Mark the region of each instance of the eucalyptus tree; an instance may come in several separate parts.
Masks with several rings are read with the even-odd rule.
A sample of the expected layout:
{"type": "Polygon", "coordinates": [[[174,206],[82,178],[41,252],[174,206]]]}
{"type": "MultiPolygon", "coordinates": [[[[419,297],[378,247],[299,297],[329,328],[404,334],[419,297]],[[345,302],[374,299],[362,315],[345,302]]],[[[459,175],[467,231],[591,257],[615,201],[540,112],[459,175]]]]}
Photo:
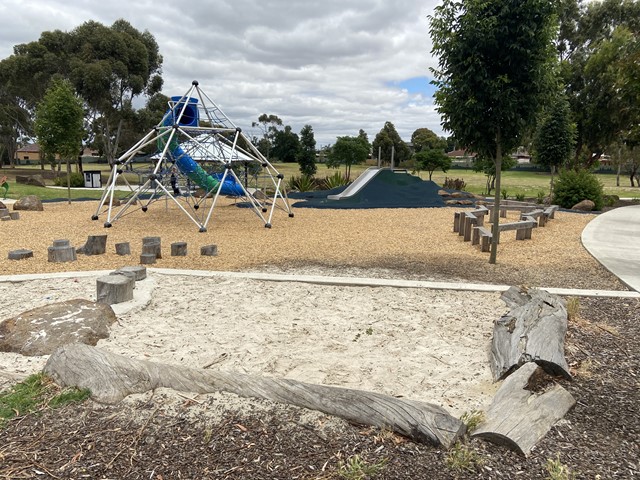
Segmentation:
{"type": "Polygon", "coordinates": [[[401,138],[392,122],[387,121],[375,138],[372,145],[375,156],[380,151],[381,160],[390,164],[393,156],[394,166],[409,159],[411,155],[409,148],[405,142],[401,138]]]}
{"type": "Polygon", "coordinates": [[[436,85],[435,102],[445,130],[451,132],[463,146],[483,157],[491,158],[496,166],[495,200],[490,263],[496,263],[499,234],[500,173],[503,155],[515,150],[525,128],[531,124],[542,96],[550,83],[551,66],[554,59],[553,41],[556,28],[556,4],[547,0],[444,0],[430,18],[430,32],[433,43],[433,52],[438,59],[438,67],[433,70],[436,85]]]}
{"type": "Polygon", "coordinates": [[[0,72],[5,72],[7,87],[31,109],[42,100],[54,76],[66,78],[84,101],[88,137],[87,142],[101,149],[110,162],[117,156],[122,128],[133,115],[133,102],[136,97],[143,96],[151,97],[162,89],[161,65],[162,60],[157,43],[151,33],[138,31],[127,21],[120,19],[108,27],[94,21],[85,22],[70,32],[55,31],[42,33],[39,40],[14,46],[14,54],[0,62],[0,72]]]}
{"type": "Polygon", "coordinates": [[[314,135],[313,129],[311,125],[305,125],[300,132],[300,138],[299,147],[296,158],[300,168],[300,172],[304,175],[309,176],[313,176],[317,172],[316,159],[316,141],[314,135]]]}

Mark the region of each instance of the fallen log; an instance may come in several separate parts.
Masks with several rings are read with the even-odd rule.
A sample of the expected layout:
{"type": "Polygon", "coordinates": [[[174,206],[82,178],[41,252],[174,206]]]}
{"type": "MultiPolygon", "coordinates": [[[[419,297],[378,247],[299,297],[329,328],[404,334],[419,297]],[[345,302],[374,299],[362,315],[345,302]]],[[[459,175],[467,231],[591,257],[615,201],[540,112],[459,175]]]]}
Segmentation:
{"type": "Polygon", "coordinates": [[[310,384],[288,379],[282,379],[190,368],[131,359],[82,344],[67,344],[50,356],[43,370],[60,385],[88,388],[97,402],[116,403],[130,394],[143,392],[162,387],[185,392],[206,393],[225,391],[245,397],[255,397],[320,411],[343,418],[355,423],[387,428],[418,441],[449,447],[464,434],[466,428],[462,422],[447,413],[443,408],[429,403],[407,400],[377,393],[330,386],[310,384]]]}
{"type": "Polygon", "coordinates": [[[490,359],[491,370],[495,381],[503,379],[527,362],[536,362],[549,374],[563,376],[571,380],[571,376],[564,354],[564,340],[567,330],[567,313],[564,300],[543,290],[531,289],[527,291],[512,287],[501,296],[512,310],[494,322],[494,328],[490,359]]]}
{"type": "Polygon", "coordinates": [[[486,420],[480,424],[471,436],[481,438],[497,444],[504,445],[525,456],[529,454],[532,449],[544,436],[558,420],[562,419],[575,403],[573,396],[565,389],[556,383],[534,363],[528,363],[507,378],[496,394],[486,414],[486,420]]]}

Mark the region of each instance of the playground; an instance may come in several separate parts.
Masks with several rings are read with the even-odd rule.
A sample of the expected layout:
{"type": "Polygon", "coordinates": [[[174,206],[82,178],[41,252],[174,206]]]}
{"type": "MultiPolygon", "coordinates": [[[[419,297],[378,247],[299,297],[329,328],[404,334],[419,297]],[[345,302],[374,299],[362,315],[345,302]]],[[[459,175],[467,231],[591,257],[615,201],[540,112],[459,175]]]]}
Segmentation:
{"type": "MultiPolygon", "coordinates": [[[[241,132],[216,109],[200,109],[204,99],[194,82],[192,91],[172,99],[164,121],[116,164],[100,201],[45,203],[42,211],[22,210],[3,217],[0,239],[0,312],[15,319],[28,309],[80,298],[95,301],[106,273],[123,267],[149,263],[148,278],[128,281],[134,299],[113,305],[117,320],[97,343],[98,350],[127,359],[173,365],[159,370],[195,369],[235,383],[263,381],[317,388],[341,388],[339,407],[378,414],[367,392],[408,408],[414,402],[427,402],[435,407],[436,432],[448,432],[441,445],[450,448],[461,431],[447,427],[450,420],[459,425],[463,413],[488,408],[500,387],[486,355],[492,347],[492,326],[509,311],[499,293],[506,285],[521,286],[524,297],[531,287],[589,290],[591,295],[620,296],[619,302],[638,303],[626,286],[592,257],[581,245],[581,233],[596,216],[509,204],[501,212],[501,235],[497,265],[488,265],[487,238],[492,234],[482,225],[489,210],[473,196],[455,197],[431,182],[423,182],[405,172],[372,168],[349,187],[324,198],[302,195],[296,199],[298,208],[294,217],[281,183],[282,177],[254,151],[237,149],[241,132]],[[138,147],[152,141],[163,151],[141,185],[129,185],[129,198],[116,202],[116,180],[138,147]],[[233,165],[261,162],[270,183],[261,196],[237,175],[233,165]],[[226,165],[219,177],[201,168],[208,162],[226,165]],[[356,400],[365,397],[364,407],[355,407],[342,396],[350,392],[356,400]],[[216,120],[201,126],[198,118],[216,120]]],[[[187,411],[209,426],[239,416],[232,424],[242,432],[286,417],[325,441],[340,435],[364,435],[348,431],[350,425],[316,411],[304,412],[232,395],[228,390],[204,396],[209,390],[155,391],[140,390],[125,399],[123,410],[134,416],[155,403],[164,418],[187,411]]],[[[619,320],[588,315],[569,327],[567,376],[577,378],[577,399],[589,398],[590,349],[605,342],[583,337],[594,328],[616,336],[619,320]]],[[[29,356],[11,351],[0,353],[0,388],[48,367],[59,352],[29,356]]],[[[331,464],[335,470],[340,456],[334,453],[323,465],[300,467],[314,471],[331,464]]],[[[544,442],[576,444],[551,431],[544,442]]],[[[404,435],[424,441],[428,436],[410,429],[404,435]]],[[[617,300],[605,299],[596,305],[614,308],[617,300]]],[[[102,462],[110,469],[122,451],[102,462]]],[[[139,429],[138,440],[153,418],[148,417],[139,429]]],[[[178,377],[180,385],[188,385],[186,373],[178,377]]],[[[421,425],[431,428],[429,413],[421,425]]],[[[44,326],[37,338],[48,337],[44,326]]],[[[393,422],[384,425],[401,433],[393,422]]],[[[330,396],[319,395],[324,405],[330,396]]],[[[91,362],[85,357],[81,371],[91,362]]]]}

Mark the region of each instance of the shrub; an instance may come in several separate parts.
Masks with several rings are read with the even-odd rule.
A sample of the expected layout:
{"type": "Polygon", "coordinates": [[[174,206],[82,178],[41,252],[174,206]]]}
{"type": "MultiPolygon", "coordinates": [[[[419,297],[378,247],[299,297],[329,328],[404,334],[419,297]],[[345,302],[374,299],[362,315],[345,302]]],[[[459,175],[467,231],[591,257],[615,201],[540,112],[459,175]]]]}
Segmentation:
{"type": "Polygon", "coordinates": [[[314,190],[316,186],[316,182],[314,177],[306,175],[302,175],[300,176],[294,176],[290,178],[287,185],[289,190],[293,190],[301,192],[305,192],[314,190]]]}
{"type": "Polygon", "coordinates": [[[525,199],[525,194],[523,193],[516,193],[515,195],[515,199],[518,201],[524,201],[525,199]]]}
{"type": "Polygon", "coordinates": [[[560,173],[554,187],[554,202],[564,208],[570,208],[583,200],[587,199],[594,202],[596,210],[601,210],[604,204],[603,197],[603,186],[595,176],[586,170],[563,170],[560,173]]]}
{"type": "Polygon", "coordinates": [[[543,204],[546,195],[544,191],[538,191],[537,194],[537,198],[536,200],[538,204],[543,204]]]}
{"type": "Polygon", "coordinates": [[[339,170],[333,174],[327,177],[323,181],[322,179],[321,188],[325,190],[328,190],[342,186],[347,185],[349,181],[339,170]]]}
{"type": "Polygon", "coordinates": [[[501,196],[503,200],[507,200],[508,198],[508,191],[506,189],[502,189],[501,192],[501,196]]]}
{"type": "MultiPolygon", "coordinates": [[[[84,178],[82,174],[77,172],[70,173],[70,186],[75,188],[80,187],[84,187],[84,178]]],[[[67,177],[63,174],[63,175],[55,178],[53,183],[57,186],[62,186],[67,187],[67,177]]]]}
{"type": "Polygon", "coordinates": [[[446,177],[443,183],[443,188],[451,190],[460,190],[460,191],[464,190],[466,186],[466,181],[465,183],[463,179],[453,179],[446,177]]]}

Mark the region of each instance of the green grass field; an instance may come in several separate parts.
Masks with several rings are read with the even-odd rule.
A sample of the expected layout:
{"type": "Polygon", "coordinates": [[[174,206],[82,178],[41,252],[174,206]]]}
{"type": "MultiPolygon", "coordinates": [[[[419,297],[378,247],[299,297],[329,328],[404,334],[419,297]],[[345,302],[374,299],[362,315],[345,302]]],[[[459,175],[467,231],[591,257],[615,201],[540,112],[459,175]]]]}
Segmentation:
{"type": "MultiPolygon", "coordinates": [[[[508,198],[514,199],[517,194],[523,194],[528,198],[536,198],[539,192],[549,193],[550,174],[542,172],[515,170],[503,172],[501,190],[506,190],[508,198]]],[[[53,189],[17,184],[11,169],[0,169],[0,176],[7,175],[10,186],[8,198],[16,199],[26,195],[36,195],[43,200],[62,199],[67,198],[67,189],[53,189]]],[[[441,185],[446,177],[455,179],[459,178],[464,180],[466,184],[466,190],[478,194],[484,194],[486,190],[486,178],[482,173],[478,173],[468,169],[452,169],[446,173],[440,172],[434,172],[432,180],[441,185]]],[[[628,176],[620,176],[620,187],[616,186],[616,174],[595,174],[603,185],[605,194],[612,195],[617,195],[622,198],[640,198],[640,187],[630,187],[628,176]]],[[[291,177],[300,175],[298,165],[294,163],[274,163],[274,167],[284,175],[285,181],[291,177]]],[[[85,190],[78,190],[72,189],[71,199],[86,198],[100,198],[101,189],[85,190]]],[[[317,178],[327,177],[338,171],[344,173],[344,167],[338,170],[329,168],[324,164],[318,164],[317,178]]],[[[110,170],[107,164],[93,164],[85,166],[85,170],[101,170],[103,174],[103,185],[107,180],[110,170]]],[[[351,173],[351,179],[355,178],[370,165],[363,165],[352,166],[351,173]]],[[[135,186],[138,182],[138,175],[130,173],[126,173],[128,180],[135,186]]],[[[36,175],[40,170],[39,166],[34,165],[20,168],[32,171],[36,175]]],[[[427,172],[422,172],[418,175],[425,180],[429,177],[427,172]]],[[[52,180],[46,182],[52,185],[52,180]]]]}

